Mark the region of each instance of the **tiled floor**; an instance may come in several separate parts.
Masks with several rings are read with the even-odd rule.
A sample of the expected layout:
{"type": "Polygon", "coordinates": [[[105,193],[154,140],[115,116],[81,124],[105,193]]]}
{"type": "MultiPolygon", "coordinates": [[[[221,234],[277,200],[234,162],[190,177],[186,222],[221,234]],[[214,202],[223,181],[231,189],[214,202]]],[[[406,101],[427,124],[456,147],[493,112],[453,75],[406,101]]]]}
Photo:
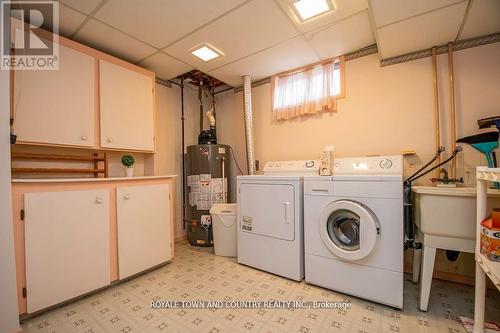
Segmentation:
{"type": "MultiPolygon", "coordinates": [[[[391,308],[313,286],[295,282],[237,264],[234,260],[216,256],[206,250],[193,248],[186,244],[177,244],[175,259],[169,264],[139,277],[58,309],[28,320],[23,325],[23,329],[28,332],[209,332],[296,332],[300,333],[317,332],[352,332],[359,333],[382,332],[451,332],[466,332],[456,318],[461,315],[473,317],[473,288],[434,280],[429,312],[425,313],[418,311],[418,287],[405,280],[404,310],[400,311],[391,308]],[[307,300],[352,301],[352,308],[343,310],[290,309],[151,309],[151,300],[268,300],[307,300]]],[[[500,295],[493,290],[487,298],[487,319],[500,319],[500,295]]]]}

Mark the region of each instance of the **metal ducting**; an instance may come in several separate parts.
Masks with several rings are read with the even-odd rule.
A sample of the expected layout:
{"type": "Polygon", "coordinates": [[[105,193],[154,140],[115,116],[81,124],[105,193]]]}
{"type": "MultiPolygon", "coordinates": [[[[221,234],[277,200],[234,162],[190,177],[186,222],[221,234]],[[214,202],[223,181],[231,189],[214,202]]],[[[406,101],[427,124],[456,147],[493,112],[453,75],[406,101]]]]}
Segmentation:
{"type": "Polygon", "coordinates": [[[246,141],[247,159],[247,163],[248,171],[249,175],[255,175],[255,164],[254,147],[253,124],[252,108],[251,93],[251,77],[248,75],[243,75],[243,97],[244,109],[245,127],[246,141]]]}

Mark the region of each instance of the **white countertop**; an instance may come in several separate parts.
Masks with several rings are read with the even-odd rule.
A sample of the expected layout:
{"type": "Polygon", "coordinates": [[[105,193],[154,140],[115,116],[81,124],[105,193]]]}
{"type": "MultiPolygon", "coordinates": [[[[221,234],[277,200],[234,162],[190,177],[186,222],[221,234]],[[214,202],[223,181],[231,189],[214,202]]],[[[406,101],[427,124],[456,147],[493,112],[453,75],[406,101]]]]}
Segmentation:
{"type": "MultiPolygon", "coordinates": [[[[413,192],[420,194],[438,195],[459,196],[475,197],[477,194],[477,187],[447,187],[425,186],[412,186],[413,192]]],[[[500,195],[500,190],[496,189],[491,189],[491,187],[488,191],[488,195],[492,195],[496,196],[500,195]]]]}
{"type": "Polygon", "coordinates": [[[83,182],[96,182],[119,181],[147,180],[159,179],[174,178],[178,176],[174,174],[174,175],[145,176],[129,177],[119,177],[97,178],[46,178],[42,179],[40,178],[12,179],[12,183],[60,183],[83,182]]]}

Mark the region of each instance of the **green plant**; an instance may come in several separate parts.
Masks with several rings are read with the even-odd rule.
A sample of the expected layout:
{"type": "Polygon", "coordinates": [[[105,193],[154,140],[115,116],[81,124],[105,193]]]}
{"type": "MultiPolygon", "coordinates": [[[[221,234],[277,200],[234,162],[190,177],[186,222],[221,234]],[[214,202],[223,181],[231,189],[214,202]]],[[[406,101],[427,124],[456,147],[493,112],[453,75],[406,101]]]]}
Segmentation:
{"type": "Polygon", "coordinates": [[[135,160],[133,156],[129,155],[123,155],[121,161],[121,162],[126,168],[132,167],[135,162],[135,160]]]}

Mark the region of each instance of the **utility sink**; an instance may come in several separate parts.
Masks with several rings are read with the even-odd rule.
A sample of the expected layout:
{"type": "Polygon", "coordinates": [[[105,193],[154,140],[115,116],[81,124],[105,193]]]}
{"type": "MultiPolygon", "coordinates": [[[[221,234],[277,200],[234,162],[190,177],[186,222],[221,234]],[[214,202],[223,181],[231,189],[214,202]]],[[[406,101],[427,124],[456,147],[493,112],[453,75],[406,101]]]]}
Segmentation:
{"type": "MultiPolygon", "coordinates": [[[[477,191],[475,187],[447,187],[413,186],[414,202],[415,222],[422,234],[466,239],[475,239],[476,227],[476,197],[477,191]]],[[[490,189],[488,192],[488,212],[495,208],[500,208],[500,190],[490,189]]]]}
{"type": "MultiPolygon", "coordinates": [[[[429,301],[436,250],[440,249],[473,253],[475,248],[476,239],[476,188],[470,187],[444,187],[414,186],[414,220],[418,228],[417,233],[417,239],[422,242],[422,251],[415,249],[413,260],[413,282],[417,283],[421,273],[420,306],[421,311],[427,311],[429,301]]],[[[500,208],[500,190],[488,190],[488,210],[498,207],[500,208]]]]}

